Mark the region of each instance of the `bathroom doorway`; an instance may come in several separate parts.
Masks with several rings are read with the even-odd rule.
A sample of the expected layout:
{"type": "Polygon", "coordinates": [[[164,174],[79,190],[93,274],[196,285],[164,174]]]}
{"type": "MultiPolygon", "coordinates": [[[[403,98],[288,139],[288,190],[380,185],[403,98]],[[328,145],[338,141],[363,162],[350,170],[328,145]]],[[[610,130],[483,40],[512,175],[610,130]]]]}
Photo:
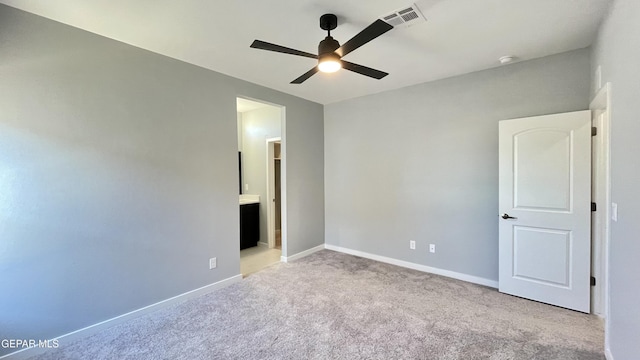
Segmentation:
{"type": "Polygon", "coordinates": [[[284,196],[285,166],[284,162],[285,146],[282,131],[284,120],[284,107],[252,99],[237,97],[237,125],[238,133],[240,205],[240,257],[241,273],[245,277],[266,267],[281,261],[283,250],[286,254],[286,231],[283,225],[286,221],[284,196]]]}

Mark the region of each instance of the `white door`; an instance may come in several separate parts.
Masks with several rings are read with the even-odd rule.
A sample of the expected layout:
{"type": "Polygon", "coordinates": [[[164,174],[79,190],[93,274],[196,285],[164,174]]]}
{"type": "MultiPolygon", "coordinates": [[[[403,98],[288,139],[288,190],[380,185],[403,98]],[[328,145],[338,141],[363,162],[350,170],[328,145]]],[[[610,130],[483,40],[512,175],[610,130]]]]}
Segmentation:
{"type": "Polygon", "coordinates": [[[501,121],[499,129],[499,291],[525,298],[589,313],[590,308],[590,262],[591,240],[590,236],[591,200],[591,118],[590,111],[575,112],[501,121]]]}

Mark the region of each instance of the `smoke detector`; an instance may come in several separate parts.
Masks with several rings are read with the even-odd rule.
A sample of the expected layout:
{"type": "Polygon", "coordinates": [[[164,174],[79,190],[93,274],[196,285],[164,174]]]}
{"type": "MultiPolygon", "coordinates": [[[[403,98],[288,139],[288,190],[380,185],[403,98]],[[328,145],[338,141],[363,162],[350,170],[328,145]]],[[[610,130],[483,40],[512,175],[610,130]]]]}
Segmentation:
{"type": "Polygon", "coordinates": [[[412,6],[404,7],[389,14],[380,17],[382,20],[395,27],[408,27],[422,22],[426,22],[426,19],[419,9],[415,4],[410,5],[412,6]]]}
{"type": "Polygon", "coordinates": [[[505,55],[507,56],[503,56],[498,59],[501,64],[504,65],[514,62],[516,59],[516,57],[512,55],[505,55]]]}

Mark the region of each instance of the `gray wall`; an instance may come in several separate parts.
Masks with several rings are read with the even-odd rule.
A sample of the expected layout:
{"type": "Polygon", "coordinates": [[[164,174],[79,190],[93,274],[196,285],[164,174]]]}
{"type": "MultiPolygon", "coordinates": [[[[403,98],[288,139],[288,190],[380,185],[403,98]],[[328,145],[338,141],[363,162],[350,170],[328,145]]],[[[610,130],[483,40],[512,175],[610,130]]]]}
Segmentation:
{"type": "Polygon", "coordinates": [[[243,143],[243,183],[249,185],[249,191],[246,191],[243,185],[243,193],[260,195],[260,242],[268,243],[268,228],[267,207],[269,203],[267,196],[267,173],[266,169],[267,163],[266,139],[270,138],[281,137],[281,112],[280,108],[271,106],[242,113],[243,143]]]}
{"type": "Polygon", "coordinates": [[[640,353],[640,265],[638,259],[640,252],[640,189],[640,163],[637,158],[640,153],[640,67],[640,2],[636,0],[616,0],[612,5],[610,13],[602,25],[592,53],[592,75],[598,65],[602,66],[602,83],[611,82],[612,86],[611,123],[611,151],[612,201],[618,204],[618,222],[611,222],[610,256],[609,260],[610,268],[610,349],[615,360],[637,359],[640,353]]]}
{"type": "MultiPolygon", "coordinates": [[[[323,106],[130,46],[30,14],[0,4],[0,172],[0,338],[27,339],[48,339],[239,274],[239,250],[236,97],[240,95],[286,106],[286,132],[288,152],[295,154],[287,159],[288,182],[289,248],[292,254],[323,243],[323,106]],[[208,270],[208,257],[218,257],[218,269],[208,270]]],[[[0,349],[0,356],[11,350],[0,349]]]]}
{"type": "Polygon", "coordinates": [[[589,94],[589,51],[585,49],[368,96],[325,106],[325,243],[492,280],[498,279],[498,120],[587,109],[589,94]],[[428,254],[428,243],[436,244],[436,254],[428,254]],[[417,250],[409,250],[409,240],[417,241],[417,250]]]}
{"type": "MultiPolygon", "coordinates": [[[[285,111],[285,125],[282,131],[282,150],[285,156],[281,163],[281,170],[283,178],[282,186],[287,188],[282,194],[282,203],[286,205],[286,214],[283,206],[283,226],[286,233],[286,244],[283,243],[282,256],[291,256],[317,246],[324,245],[324,232],[325,214],[324,203],[325,199],[324,176],[324,109],[321,105],[305,102],[306,106],[286,106],[285,111]]],[[[273,97],[272,103],[284,104],[277,98],[273,97]]],[[[251,96],[262,99],[266,97],[251,96]]]]}

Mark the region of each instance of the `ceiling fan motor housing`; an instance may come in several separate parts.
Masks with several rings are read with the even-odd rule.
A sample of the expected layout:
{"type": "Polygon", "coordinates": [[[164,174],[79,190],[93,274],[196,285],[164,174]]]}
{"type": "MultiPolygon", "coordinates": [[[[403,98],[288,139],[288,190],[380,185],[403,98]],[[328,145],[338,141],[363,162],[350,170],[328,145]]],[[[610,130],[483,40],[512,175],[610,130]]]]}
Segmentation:
{"type": "Polygon", "coordinates": [[[330,36],[328,36],[318,44],[318,54],[320,55],[328,53],[332,53],[340,47],[340,46],[339,42],[330,36]]]}

